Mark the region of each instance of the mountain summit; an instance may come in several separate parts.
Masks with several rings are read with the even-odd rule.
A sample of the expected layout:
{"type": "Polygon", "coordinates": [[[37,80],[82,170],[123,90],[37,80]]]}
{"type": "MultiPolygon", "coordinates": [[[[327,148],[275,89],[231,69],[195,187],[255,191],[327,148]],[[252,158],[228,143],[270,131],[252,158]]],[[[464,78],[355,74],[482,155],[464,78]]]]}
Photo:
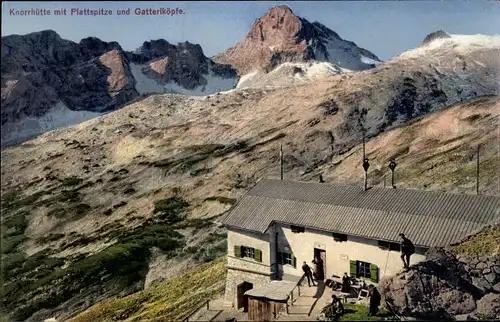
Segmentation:
{"type": "Polygon", "coordinates": [[[368,50],[358,47],[355,43],[342,39],[336,32],[317,22],[311,23],[303,18],[296,16],[288,6],[278,6],[272,8],[263,16],[255,20],[250,30],[245,38],[222,54],[215,57],[218,61],[231,64],[236,67],[241,75],[251,72],[255,69],[262,70],[267,72],[284,62],[301,62],[313,60],[330,62],[342,68],[350,70],[362,70],[371,68],[381,60],[368,50]]]}

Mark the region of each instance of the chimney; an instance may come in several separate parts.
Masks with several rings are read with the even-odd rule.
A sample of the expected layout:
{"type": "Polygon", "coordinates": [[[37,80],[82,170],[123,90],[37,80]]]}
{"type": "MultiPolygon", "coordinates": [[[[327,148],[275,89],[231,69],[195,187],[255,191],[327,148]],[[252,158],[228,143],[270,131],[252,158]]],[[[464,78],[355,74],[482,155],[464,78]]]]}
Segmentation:
{"type": "Polygon", "coordinates": [[[394,183],[394,171],[397,165],[397,162],[396,164],[395,159],[391,159],[391,160],[388,167],[390,168],[391,172],[391,185],[394,190],[396,187],[394,183]]]}
{"type": "Polygon", "coordinates": [[[479,195],[479,166],[480,162],[479,161],[480,145],[478,144],[477,148],[476,157],[476,194],[479,195]]]}
{"type": "Polygon", "coordinates": [[[283,180],[283,153],[282,144],[280,144],[280,179],[283,180]]]}

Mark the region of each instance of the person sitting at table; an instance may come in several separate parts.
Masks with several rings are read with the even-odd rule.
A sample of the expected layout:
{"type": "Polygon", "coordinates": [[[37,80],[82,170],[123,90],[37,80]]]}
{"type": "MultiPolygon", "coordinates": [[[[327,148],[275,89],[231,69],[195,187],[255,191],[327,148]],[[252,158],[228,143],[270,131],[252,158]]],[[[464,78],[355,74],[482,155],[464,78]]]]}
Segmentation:
{"type": "Polygon", "coordinates": [[[340,318],[344,313],[344,307],[340,299],[336,295],[332,295],[332,301],[331,312],[333,316],[333,321],[338,321],[340,318]]]}
{"type": "Polygon", "coordinates": [[[345,272],[343,277],[342,278],[342,292],[345,293],[350,293],[351,285],[351,281],[347,273],[345,272]]]}

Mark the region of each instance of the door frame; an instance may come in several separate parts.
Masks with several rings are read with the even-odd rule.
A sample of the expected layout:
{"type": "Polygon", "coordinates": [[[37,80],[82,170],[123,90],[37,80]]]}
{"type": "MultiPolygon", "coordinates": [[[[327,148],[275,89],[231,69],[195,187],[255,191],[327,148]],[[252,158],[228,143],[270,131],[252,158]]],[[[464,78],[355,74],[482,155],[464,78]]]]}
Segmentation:
{"type": "Polygon", "coordinates": [[[326,250],[324,249],[316,248],[315,246],[314,251],[314,257],[312,258],[316,258],[318,254],[319,256],[323,261],[323,273],[326,279],[327,274],[326,255],[326,250]]]}
{"type": "Polygon", "coordinates": [[[242,307],[244,312],[248,312],[249,300],[247,295],[244,295],[245,292],[249,290],[253,289],[253,283],[248,282],[246,281],[241,282],[243,283],[237,284],[237,301],[236,306],[238,311],[242,307]]]}

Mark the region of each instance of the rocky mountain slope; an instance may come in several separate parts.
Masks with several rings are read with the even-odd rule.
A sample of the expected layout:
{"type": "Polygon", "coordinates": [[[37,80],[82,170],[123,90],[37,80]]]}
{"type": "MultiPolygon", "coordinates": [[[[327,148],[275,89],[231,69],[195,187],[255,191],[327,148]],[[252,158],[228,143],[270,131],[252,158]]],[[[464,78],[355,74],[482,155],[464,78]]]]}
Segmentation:
{"type": "MultiPolygon", "coordinates": [[[[2,307],[15,320],[39,321],[51,317],[68,317],[107,297],[128,294],[142,288],[145,280],[156,283],[224,252],[224,234],[217,231],[217,216],[224,213],[258,178],[278,175],[278,144],[283,142],[285,153],[285,176],[290,179],[315,180],[321,172],[327,181],[341,181],[362,184],[361,149],[359,139],[343,151],[332,145],[327,130],[340,120],[325,112],[324,102],[331,99],[331,88],[339,79],[309,85],[271,90],[251,90],[218,95],[203,99],[168,94],[150,97],[113,113],[69,128],[47,133],[23,145],[2,151],[2,212],[4,227],[8,232],[3,234],[2,248],[5,273],[2,307]]],[[[370,185],[382,185],[387,163],[391,157],[397,157],[396,186],[403,187],[474,193],[475,177],[474,145],[481,142],[481,193],[499,194],[498,142],[499,97],[486,97],[462,103],[409,125],[400,127],[368,140],[367,150],[372,166],[369,176],[370,185]]]]}
{"type": "Polygon", "coordinates": [[[239,77],[255,70],[267,72],[285,62],[321,61],[330,63],[329,72],[340,73],[352,70],[363,70],[373,67],[381,61],[373,54],[340,37],[336,33],[317,22],[311,23],[294,15],[287,6],[279,6],[272,9],[254,23],[248,35],[238,44],[213,60],[205,56],[200,45],[185,42],[174,45],[162,39],[147,41],[134,52],[125,52],[116,41],[108,43],[95,38],[87,38],[77,43],[62,39],[55,31],[47,30],[26,35],[14,35],[2,37],[2,68],[1,73],[2,95],[2,127],[1,138],[2,146],[16,144],[50,130],[78,123],[100,115],[104,112],[115,110],[145,95],[156,93],[178,93],[188,95],[206,95],[235,88],[239,77]]]}
{"type": "Polygon", "coordinates": [[[442,249],[432,249],[428,252],[426,261],[414,265],[407,271],[390,278],[380,281],[381,293],[386,301],[400,314],[421,319],[472,320],[500,320],[500,217],[499,222],[486,227],[446,250],[442,249]]]}
{"type": "MultiPolygon", "coordinates": [[[[223,254],[226,250],[224,231],[217,226],[217,221],[245,191],[261,178],[278,176],[278,144],[284,144],[286,178],[298,180],[317,180],[321,173],[325,180],[361,184],[362,130],[367,132],[366,152],[370,160],[369,185],[383,185],[388,162],[393,157],[397,159],[396,182],[398,188],[434,189],[475,193],[475,145],[480,144],[480,193],[499,195],[500,161],[497,143],[499,139],[500,97],[498,91],[500,42],[498,37],[452,35],[448,38],[435,39],[373,69],[353,73],[334,75],[289,86],[277,83],[273,88],[265,88],[265,81],[251,82],[249,87],[206,96],[163,94],[145,97],[118,110],[71,127],[48,132],[24,144],[1,150],[2,280],[3,295],[0,301],[0,311],[14,320],[38,321],[52,317],[65,319],[108,297],[133,293],[223,254]]],[[[150,56],[138,52],[123,58],[141,65],[150,56]]],[[[289,63],[287,68],[295,78],[295,69],[305,63],[289,63]]],[[[291,77],[285,69],[278,72],[284,77],[291,77]]]]}
{"type": "Polygon", "coordinates": [[[276,6],[254,22],[245,38],[237,44],[215,58],[218,61],[230,64],[236,67],[241,76],[258,70],[269,71],[285,62],[302,62],[314,60],[330,62],[341,68],[349,70],[363,70],[372,68],[381,61],[372,53],[365,49],[359,47],[354,43],[343,39],[336,33],[318,22],[311,23],[305,19],[296,16],[288,6],[276,6]]]}
{"type": "Polygon", "coordinates": [[[1,133],[2,146],[15,144],[49,130],[74,124],[100,115],[104,112],[115,110],[145,94],[170,92],[197,95],[204,95],[233,88],[236,84],[236,71],[229,66],[218,64],[203,55],[202,47],[187,42],[173,45],[164,40],[147,41],[134,53],[124,51],[117,42],[106,43],[96,38],[87,38],[77,43],[63,39],[54,31],[46,30],[22,36],[16,35],[2,37],[2,56],[1,82],[2,86],[1,133]]]}

